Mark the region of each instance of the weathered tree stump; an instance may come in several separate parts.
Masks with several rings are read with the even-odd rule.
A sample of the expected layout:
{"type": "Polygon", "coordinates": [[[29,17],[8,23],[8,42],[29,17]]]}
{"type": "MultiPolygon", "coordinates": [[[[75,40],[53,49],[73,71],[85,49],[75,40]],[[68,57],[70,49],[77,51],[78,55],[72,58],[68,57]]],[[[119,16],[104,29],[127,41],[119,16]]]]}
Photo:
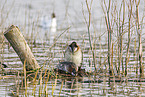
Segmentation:
{"type": "Polygon", "coordinates": [[[19,29],[19,28],[13,25],[9,28],[8,29],[8,30],[4,32],[4,35],[11,45],[15,51],[18,55],[22,63],[24,64],[25,61],[26,65],[25,63],[26,66],[27,71],[28,70],[32,70],[40,68],[40,67],[37,62],[27,43],[19,29]]]}

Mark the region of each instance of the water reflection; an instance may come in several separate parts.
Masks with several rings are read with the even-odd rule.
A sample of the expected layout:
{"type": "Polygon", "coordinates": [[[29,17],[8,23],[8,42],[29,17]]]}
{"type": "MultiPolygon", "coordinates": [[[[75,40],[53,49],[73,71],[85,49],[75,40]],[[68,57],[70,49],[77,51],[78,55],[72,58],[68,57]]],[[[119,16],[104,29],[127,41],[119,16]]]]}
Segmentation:
{"type": "Polygon", "coordinates": [[[96,82],[93,78],[92,80],[93,76],[87,77],[68,77],[58,76],[57,79],[55,79],[56,75],[52,76],[52,74],[49,78],[47,76],[43,77],[41,81],[41,79],[39,76],[36,82],[35,82],[29,79],[27,79],[27,84],[25,87],[25,82],[23,78],[23,76],[21,76],[10,78],[1,79],[0,82],[0,90],[5,92],[2,93],[1,91],[1,95],[13,96],[16,95],[22,96],[26,94],[24,93],[27,93],[27,96],[38,96],[38,95],[47,97],[52,96],[94,96],[98,95],[99,96],[130,96],[128,95],[137,96],[142,95],[143,97],[145,90],[145,82],[144,80],[140,80],[141,81],[140,83],[138,79],[123,80],[119,82],[119,81],[112,79],[111,78],[111,82],[109,82],[109,78],[105,77],[98,79],[103,81],[98,81],[97,82],[98,78],[96,78],[96,82]],[[48,79],[48,81],[47,82],[47,77],[48,79]]]}

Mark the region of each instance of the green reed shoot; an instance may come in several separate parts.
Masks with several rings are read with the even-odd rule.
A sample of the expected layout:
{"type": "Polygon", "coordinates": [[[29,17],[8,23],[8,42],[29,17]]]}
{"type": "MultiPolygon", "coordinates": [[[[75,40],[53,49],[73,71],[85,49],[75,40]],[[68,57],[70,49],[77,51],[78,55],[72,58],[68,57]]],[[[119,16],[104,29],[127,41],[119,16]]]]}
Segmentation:
{"type": "Polygon", "coordinates": [[[27,97],[27,82],[26,69],[26,61],[25,59],[23,67],[24,75],[25,88],[25,96],[27,97]]]}
{"type": "Polygon", "coordinates": [[[63,87],[63,81],[62,81],[60,90],[59,95],[59,97],[60,97],[61,92],[63,87]]]}
{"type": "Polygon", "coordinates": [[[57,83],[57,73],[56,76],[54,85],[54,87],[52,82],[52,97],[57,83]]]}

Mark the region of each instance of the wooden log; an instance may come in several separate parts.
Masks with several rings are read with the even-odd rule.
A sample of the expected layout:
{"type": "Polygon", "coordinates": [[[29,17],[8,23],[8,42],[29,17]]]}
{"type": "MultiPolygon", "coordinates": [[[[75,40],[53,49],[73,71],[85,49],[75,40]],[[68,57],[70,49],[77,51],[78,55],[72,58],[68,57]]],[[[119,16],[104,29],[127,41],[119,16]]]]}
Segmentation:
{"type": "Polygon", "coordinates": [[[19,29],[19,28],[13,25],[9,28],[8,29],[8,30],[4,32],[4,35],[11,45],[15,51],[18,55],[22,63],[23,63],[23,65],[26,60],[26,64],[25,65],[27,70],[32,70],[40,68],[40,67],[37,62],[27,43],[19,29]]]}

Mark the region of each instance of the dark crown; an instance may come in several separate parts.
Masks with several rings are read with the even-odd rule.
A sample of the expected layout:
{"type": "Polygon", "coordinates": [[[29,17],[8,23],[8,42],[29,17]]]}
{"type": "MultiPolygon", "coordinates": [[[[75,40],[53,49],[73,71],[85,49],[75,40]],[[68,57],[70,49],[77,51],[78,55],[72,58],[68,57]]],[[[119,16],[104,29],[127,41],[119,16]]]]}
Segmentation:
{"type": "Polygon", "coordinates": [[[78,47],[77,43],[75,42],[73,42],[68,46],[73,47],[78,47]]]}

